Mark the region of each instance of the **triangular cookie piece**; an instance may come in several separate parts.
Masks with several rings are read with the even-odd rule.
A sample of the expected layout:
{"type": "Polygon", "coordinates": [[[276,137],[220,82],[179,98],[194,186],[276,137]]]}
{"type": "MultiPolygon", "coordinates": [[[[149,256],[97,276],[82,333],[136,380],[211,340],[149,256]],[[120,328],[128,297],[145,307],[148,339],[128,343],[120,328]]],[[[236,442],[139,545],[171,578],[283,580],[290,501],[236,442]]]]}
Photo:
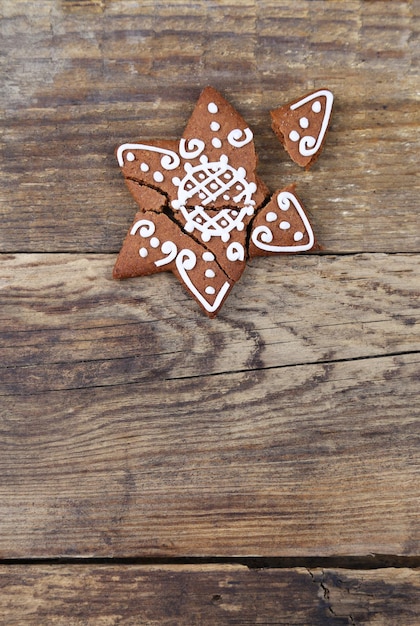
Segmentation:
{"type": "Polygon", "coordinates": [[[293,161],[304,168],[309,169],[319,155],[323,146],[331,115],[333,102],[333,94],[327,89],[320,89],[286,105],[271,111],[272,123],[272,128],[293,161]]]}
{"type": "Polygon", "coordinates": [[[314,246],[315,242],[313,231],[300,200],[295,193],[295,185],[290,185],[282,190],[275,193],[269,203],[258,213],[253,221],[249,246],[249,257],[260,256],[267,256],[272,254],[301,252],[310,250],[314,246]]]}

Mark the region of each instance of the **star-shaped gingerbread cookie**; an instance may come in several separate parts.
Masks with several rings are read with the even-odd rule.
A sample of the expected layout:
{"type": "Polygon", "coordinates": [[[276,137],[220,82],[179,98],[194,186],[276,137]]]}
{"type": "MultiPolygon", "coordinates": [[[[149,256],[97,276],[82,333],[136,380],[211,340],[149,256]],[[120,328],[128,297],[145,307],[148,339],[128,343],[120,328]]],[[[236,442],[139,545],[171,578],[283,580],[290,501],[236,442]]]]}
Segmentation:
{"type": "Polygon", "coordinates": [[[314,245],[314,234],[303,207],[292,186],[277,191],[271,196],[266,186],[256,175],[257,160],[252,132],[238,112],[213,88],[207,87],[202,93],[180,140],[125,143],[117,149],[117,158],[127,184],[140,209],[125,239],[114,268],[114,278],[142,276],[163,271],[172,271],[209,317],[216,316],[236,281],[240,278],[248,259],[255,256],[310,250],[314,245]]]}

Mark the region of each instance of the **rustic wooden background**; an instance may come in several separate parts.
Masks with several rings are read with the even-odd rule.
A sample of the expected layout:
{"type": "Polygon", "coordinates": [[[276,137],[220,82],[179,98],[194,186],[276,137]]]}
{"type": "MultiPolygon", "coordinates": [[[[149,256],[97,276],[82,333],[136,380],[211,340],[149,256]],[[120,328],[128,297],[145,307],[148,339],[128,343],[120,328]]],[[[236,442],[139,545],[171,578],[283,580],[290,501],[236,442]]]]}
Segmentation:
{"type": "Polygon", "coordinates": [[[0,349],[0,622],[7,625],[254,624],[416,626],[420,623],[419,338],[419,111],[420,3],[415,1],[307,0],[171,0],[0,0],[1,147],[0,218],[0,349]],[[178,138],[203,86],[217,87],[255,129],[260,175],[272,190],[295,181],[324,250],[318,254],[253,259],[216,320],[207,319],[171,274],[119,282],[111,280],[113,263],[136,207],[125,186],[113,153],[119,143],[141,138],[178,138]],[[312,89],[326,86],[334,92],[336,105],[325,151],[309,173],[291,162],[270,129],[269,110],[312,89]]]}

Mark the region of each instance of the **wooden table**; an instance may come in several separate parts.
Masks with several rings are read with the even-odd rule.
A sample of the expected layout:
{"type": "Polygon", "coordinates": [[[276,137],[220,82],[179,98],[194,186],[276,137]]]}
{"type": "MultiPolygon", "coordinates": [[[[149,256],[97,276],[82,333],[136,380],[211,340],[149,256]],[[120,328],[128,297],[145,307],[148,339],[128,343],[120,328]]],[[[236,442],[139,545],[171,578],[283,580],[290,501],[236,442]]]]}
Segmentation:
{"type": "Polygon", "coordinates": [[[412,626],[420,624],[419,431],[419,132],[419,1],[258,0],[138,1],[132,0],[1,0],[1,214],[0,590],[0,623],[10,625],[264,624],[323,625],[363,624],[412,626]],[[113,153],[116,146],[128,140],[179,137],[203,86],[217,87],[246,119],[255,133],[260,175],[272,191],[294,181],[311,218],[323,252],[252,260],[215,321],[207,319],[171,273],[119,282],[112,279],[112,265],[137,207],[125,186],[113,153]],[[321,86],[332,89],[336,104],[324,153],[308,173],[291,162],[270,129],[269,110],[321,86]]]}

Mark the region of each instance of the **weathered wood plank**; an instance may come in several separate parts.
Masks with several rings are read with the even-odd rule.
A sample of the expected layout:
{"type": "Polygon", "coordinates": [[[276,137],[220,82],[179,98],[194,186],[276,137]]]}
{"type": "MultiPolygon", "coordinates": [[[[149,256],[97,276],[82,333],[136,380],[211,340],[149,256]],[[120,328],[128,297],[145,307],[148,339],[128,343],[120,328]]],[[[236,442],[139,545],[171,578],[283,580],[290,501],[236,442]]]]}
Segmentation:
{"type": "Polygon", "coordinates": [[[0,394],[32,394],[44,391],[135,383],[300,364],[321,361],[330,361],[420,351],[420,338],[416,326],[419,316],[419,264],[416,255],[301,256],[253,260],[215,321],[208,321],[175,278],[168,274],[122,281],[112,280],[113,255],[33,255],[1,256],[0,307],[1,331],[0,356],[0,394]]]}
{"type": "Polygon", "coordinates": [[[239,566],[102,566],[85,564],[68,566],[22,566],[0,567],[0,605],[3,622],[9,626],[43,626],[47,623],[52,626],[62,625],[69,626],[126,626],[142,624],[211,626],[229,624],[267,624],[305,626],[339,626],[350,625],[394,626],[398,624],[417,626],[420,618],[420,575],[417,570],[393,569],[368,571],[348,570],[309,570],[299,568],[286,570],[252,570],[239,566]]]}
{"type": "Polygon", "coordinates": [[[121,282],[111,280],[113,256],[29,255],[2,258],[1,320],[0,557],[73,555],[127,556],[164,555],[317,555],[387,553],[418,555],[418,476],[419,340],[415,325],[418,315],[416,255],[305,256],[254,260],[218,319],[207,320],[171,275],[121,282]]]}
{"type": "Polygon", "coordinates": [[[400,376],[393,386],[384,382],[395,363],[384,363],[381,380],[357,382],[359,376],[369,377],[367,369],[349,373],[343,368],[336,368],[336,375],[351,380],[332,394],[330,388],[339,384],[333,377],[322,395],[302,392],[325,374],[320,368],[304,373],[305,380],[285,390],[274,376],[265,381],[282,399],[267,400],[268,390],[256,394],[252,413],[237,400],[226,401],[222,396],[247,383],[237,377],[227,385],[224,379],[191,400],[183,393],[176,404],[167,399],[178,394],[178,387],[166,386],[160,395],[154,387],[143,393],[125,388],[118,394],[76,393],[51,394],[33,411],[26,400],[17,413],[10,401],[3,404],[6,417],[3,427],[1,556],[138,555],[278,554],[295,555],[365,554],[373,552],[419,554],[418,502],[419,498],[417,407],[407,416],[407,397],[398,397],[398,389],[418,379],[418,363],[399,365],[400,376]],[[316,402],[316,417],[312,417],[310,405],[316,402]],[[350,405],[342,410],[340,400],[350,405]],[[257,401],[264,407],[257,412],[257,401]]]}
{"type": "Polygon", "coordinates": [[[312,215],[317,235],[327,251],[419,251],[418,166],[420,110],[417,105],[419,20],[415,2],[312,1],[308,0],[274,2],[267,0],[145,3],[129,2],[78,2],[2,0],[0,71],[6,80],[0,94],[2,166],[0,193],[0,251],[76,251],[117,252],[136,208],[124,185],[113,154],[115,145],[134,138],[179,137],[202,87],[211,83],[228,97],[254,128],[260,160],[260,174],[272,190],[297,180],[300,195],[312,215]],[[269,110],[315,87],[329,86],[336,95],[336,108],[324,154],[310,173],[306,173],[290,162],[270,130],[269,110]]]}
{"type": "Polygon", "coordinates": [[[81,377],[78,389],[46,392],[37,395],[3,396],[0,447],[0,558],[14,557],[103,556],[314,555],[419,554],[419,387],[420,356],[412,355],[308,365],[177,380],[151,379],[144,383],[85,388],[81,377]]]}

